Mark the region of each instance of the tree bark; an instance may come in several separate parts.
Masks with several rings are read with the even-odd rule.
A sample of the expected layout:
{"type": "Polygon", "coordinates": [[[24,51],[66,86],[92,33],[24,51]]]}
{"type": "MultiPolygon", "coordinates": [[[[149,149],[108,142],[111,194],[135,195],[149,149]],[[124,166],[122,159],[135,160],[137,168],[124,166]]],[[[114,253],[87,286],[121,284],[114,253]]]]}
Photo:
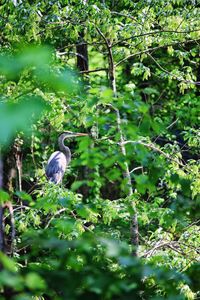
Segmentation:
{"type": "Polygon", "coordinates": [[[79,34],[79,42],[77,46],[76,45],[77,59],[77,68],[78,68],[80,72],[87,71],[88,71],[88,50],[87,43],[85,43],[84,38],[84,30],[81,30],[79,34]]]}
{"type": "MultiPolygon", "coordinates": [[[[89,77],[85,77],[87,73],[89,70],[88,51],[88,47],[87,44],[84,39],[84,29],[82,29],[79,33],[79,42],[77,46],[76,45],[77,61],[77,67],[81,74],[82,72],[83,76],[83,77],[86,84],[86,90],[87,92],[87,87],[89,83],[89,77]]],[[[83,172],[80,176],[86,179],[90,180],[91,174],[91,169],[86,166],[83,168],[83,172]]],[[[80,191],[82,195],[83,193],[84,198],[88,198],[89,197],[90,189],[88,186],[84,185],[85,186],[80,187],[80,191]]]]}

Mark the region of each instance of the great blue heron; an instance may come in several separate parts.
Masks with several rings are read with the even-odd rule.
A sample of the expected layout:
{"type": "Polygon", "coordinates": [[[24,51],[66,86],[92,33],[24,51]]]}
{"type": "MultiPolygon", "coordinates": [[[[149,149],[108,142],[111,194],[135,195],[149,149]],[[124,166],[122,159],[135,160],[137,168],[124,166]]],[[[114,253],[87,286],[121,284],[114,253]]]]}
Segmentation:
{"type": "Polygon", "coordinates": [[[76,133],[68,131],[67,132],[63,132],[59,137],[58,139],[58,143],[60,151],[55,151],[50,157],[47,164],[45,172],[46,172],[46,175],[50,182],[57,184],[61,182],[65,172],[67,165],[70,163],[71,159],[71,153],[70,149],[66,146],[64,144],[65,139],[73,137],[86,136],[89,134],[81,133],[76,133]]]}

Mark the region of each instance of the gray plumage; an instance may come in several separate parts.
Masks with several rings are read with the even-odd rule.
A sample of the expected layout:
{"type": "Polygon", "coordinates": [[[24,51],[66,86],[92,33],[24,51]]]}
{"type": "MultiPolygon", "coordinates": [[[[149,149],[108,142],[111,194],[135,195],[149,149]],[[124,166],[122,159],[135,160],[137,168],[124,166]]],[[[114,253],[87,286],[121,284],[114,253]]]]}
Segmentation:
{"type": "Polygon", "coordinates": [[[65,132],[60,135],[58,139],[58,143],[60,151],[55,151],[50,157],[47,164],[45,172],[47,177],[49,181],[55,184],[58,184],[62,182],[62,179],[64,175],[65,171],[71,160],[71,153],[70,149],[66,146],[64,144],[65,139],[69,138],[70,137],[85,136],[88,134],[78,133],[69,132],[65,132]]]}

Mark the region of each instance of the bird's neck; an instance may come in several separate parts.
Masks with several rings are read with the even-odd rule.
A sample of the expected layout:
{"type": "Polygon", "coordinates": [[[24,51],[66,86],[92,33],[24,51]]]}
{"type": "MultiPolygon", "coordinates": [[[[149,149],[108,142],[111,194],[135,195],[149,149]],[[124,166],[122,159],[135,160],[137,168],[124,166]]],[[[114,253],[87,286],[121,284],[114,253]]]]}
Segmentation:
{"type": "Polygon", "coordinates": [[[66,157],[67,161],[68,164],[71,160],[71,153],[70,149],[66,146],[65,146],[64,142],[66,137],[64,134],[62,135],[58,138],[58,143],[60,151],[64,153],[66,157]]]}

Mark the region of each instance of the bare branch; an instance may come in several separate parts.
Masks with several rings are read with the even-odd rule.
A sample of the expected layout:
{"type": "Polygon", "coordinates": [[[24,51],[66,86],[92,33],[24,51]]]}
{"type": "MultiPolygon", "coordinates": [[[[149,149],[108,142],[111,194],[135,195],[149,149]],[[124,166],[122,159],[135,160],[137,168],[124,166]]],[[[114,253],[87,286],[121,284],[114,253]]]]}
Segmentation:
{"type": "Polygon", "coordinates": [[[142,255],[141,257],[147,257],[152,256],[155,251],[161,248],[168,246],[171,242],[169,241],[165,242],[158,243],[155,247],[154,247],[142,255]]]}
{"type": "MultiPolygon", "coordinates": [[[[70,211],[66,208],[63,208],[61,209],[54,214],[49,220],[45,227],[45,229],[47,229],[54,218],[64,212],[69,211],[70,213],[73,217],[73,218],[77,220],[77,218],[76,214],[72,211],[70,211]]],[[[92,232],[92,230],[88,227],[83,224],[83,228],[88,231],[92,232]]]]}
{"type": "Polygon", "coordinates": [[[105,36],[100,29],[96,26],[95,27],[96,29],[103,39],[105,41],[108,52],[109,64],[108,72],[109,74],[110,84],[113,91],[115,97],[117,94],[116,86],[115,73],[115,66],[113,58],[112,48],[112,44],[105,36]]]}
{"type": "MultiPolygon", "coordinates": [[[[161,248],[169,248],[174,251],[180,254],[185,257],[188,257],[187,253],[186,253],[179,247],[183,244],[178,241],[158,241],[153,248],[144,253],[141,257],[145,257],[144,258],[152,256],[155,252],[157,250],[161,248]]],[[[190,248],[190,245],[186,245],[186,244],[183,246],[190,248]]],[[[199,252],[195,249],[192,249],[197,253],[199,252]]],[[[191,261],[197,261],[197,259],[195,258],[191,261]]]]}
{"type": "MultiPolygon", "coordinates": [[[[18,206],[12,210],[14,211],[12,212],[18,211],[16,210],[26,209],[30,210],[31,208],[31,207],[23,205],[23,206],[20,205],[18,206]]],[[[7,214],[4,218],[4,220],[8,218],[9,216],[10,218],[10,214],[7,214]]]]}
{"type": "MultiPolygon", "coordinates": [[[[84,229],[87,231],[92,232],[92,230],[88,227],[83,224],[82,224],[84,229]]],[[[76,214],[72,211],[70,211],[71,215],[73,216],[76,221],[77,219],[77,218],[76,214]]]]}
{"type": "Polygon", "coordinates": [[[178,118],[168,126],[167,127],[166,129],[170,129],[172,127],[178,122],[179,118],[178,118]]]}
{"type": "Polygon", "coordinates": [[[128,18],[129,18],[134,21],[138,23],[136,24],[142,24],[138,22],[137,18],[134,18],[133,16],[122,13],[121,12],[111,11],[111,14],[114,14],[128,18]]]}
{"type": "MultiPolygon", "coordinates": [[[[138,224],[137,211],[136,209],[135,204],[132,200],[132,204],[133,214],[131,217],[130,234],[131,232],[131,242],[134,247],[132,250],[132,254],[133,256],[137,256],[138,255],[137,253],[139,241],[138,224]]],[[[112,108],[115,112],[116,114],[117,124],[117,128],[120,138],[119,145],[122,153],[125,158],[126,156],[126,150],[125,146],[126,142],[125,143],[124,138],[121,126],[121,119],[119,110],[111,104],[106,104],[106,106],[108,106],[112,108]]],[[[128,195],[131,197],[133,194],[133,190],[132,186],[131,177],[128,164],[125,160],[124,166],[125,165],[124,177],[127,181],[128,191],[128,195]]]]}
{"type": "Polygon", "coordinates": [[[196,85],[200,85],[200,82],[199,81],[195,82],[190,80],[184,80],[184,79],[173,74],[167,70],[162,67],[151,54],[147,53],[147,54],[156,64],[162,71],[169,75],[173,77],[173,79],[183,82],[196,85]]]}
{"type": "Polygon", "coordinates": [[[47,229],[52,221],[56,216],[61,214],[61,213],[66,211],[68,209],[65,208],[63,208],[59,210],[50,218],[45,227],[45,229],[47,229]]]}
{"type": "Polygon", "coordinates": [[[198,221],[195,221],[186,227],[186,229],[187,229],[199,223],[200,223],[200,219],[196,220],[198,221]]]}
{"type": "Polygon", "coordinates": [[[140,51],[136,53],[131,54],[124,58],[122,60],[115,64],[115,67],[119,66],[121,64],[125,61],[135,56],[136,56],[153,51],[164,48],[171,46],[180,45],[193,42],[200,41],[200,39],[195,39],[193,40],[189,40],[181,42],[176,42],[169,44],[158,46],[146,49],[147,50],[140,51]]]}
{"type": "Polygon", "coordinates": [[[105,36],[100,29],[96,26],[95,27],[96,29],[101,36],[105,42],[105,43],[107,46],[107,48],[110,48],[111,46],[111,44],[110,44],[105,36]]]}
{"type": "Polygon", "coordinates": [[[190,30],[186,31],[167,30],[162,30],[147,32],[136,35],[131,36],[127,38],[120,40],[112,44],[113,48],[115,46],[122,43],[132,39],[135,39],[140,37],[153,35],[165,33],[170,33],[183,34],[187,34],[200,31],[200,27],[199,29],[190,30]]]}
{"type": "Polygon", "coordinates": [[[19,98],[27,95],[33,92],[36,88],[34,87],[20,94],[15,97],[14,98],[14,99],[18,99],[19,98]]]}
{"type": "Polygon", "coordinates": [[[136,171],[136,170],[143,169],[143,166],[138,166],[140,167],[137,167],[131,170],[130,173],[130,174],[136,171]]]}
{"type": "Polygon", "coordinates": [[[155,145],[143,142],[144,141],[135,141],[127,140],[129,141],[125,141],[123,142],[124,146],[126,144],[132,143],[130,144],[137,144],[142,145],[155,151],[156,152],[160,153],[161,154],[168,159],[168,160],[173,161],[180,165],[180,166],[184,166],[184,164],[176,159],[172,157],[168,154],[163,151],[159,148],[158,149],[155,145]]]}
{"type": "MultiPolygon", "coordinates": [[[[166,127],[166,129],[170,129],[172,127],[178,122],[179,118],[176,119],[176,120],[166,127]]],[[[162,134],[160,134],[154,139],[154,143],[160,138],[162,134]]]]}

